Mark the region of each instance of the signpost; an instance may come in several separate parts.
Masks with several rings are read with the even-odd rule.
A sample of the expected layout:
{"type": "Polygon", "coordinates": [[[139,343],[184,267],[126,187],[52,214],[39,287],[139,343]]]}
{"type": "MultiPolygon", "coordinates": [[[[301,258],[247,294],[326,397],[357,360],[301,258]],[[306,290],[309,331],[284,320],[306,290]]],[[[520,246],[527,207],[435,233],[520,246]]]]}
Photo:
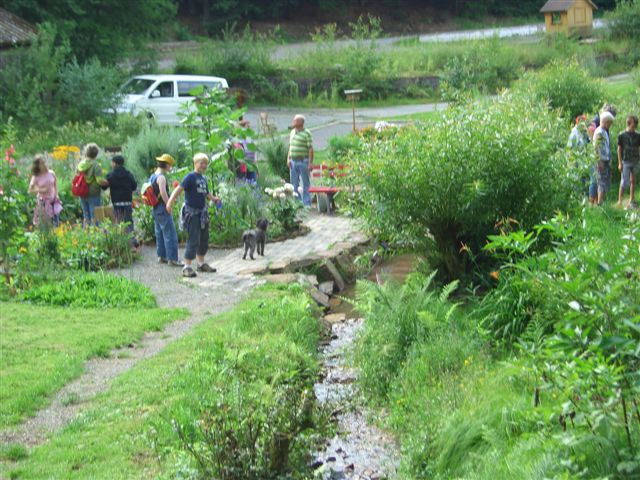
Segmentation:
{"type": "Polygon", "coordinates": [[[344,92],[346,99],[350,101],[352,105],[353,123],[353,133],[356,133],[355,109],[355,104],[360,98],[360,96],[363,90],[361,89],[352,89],[350,90],[345,90],[344,92]]]}

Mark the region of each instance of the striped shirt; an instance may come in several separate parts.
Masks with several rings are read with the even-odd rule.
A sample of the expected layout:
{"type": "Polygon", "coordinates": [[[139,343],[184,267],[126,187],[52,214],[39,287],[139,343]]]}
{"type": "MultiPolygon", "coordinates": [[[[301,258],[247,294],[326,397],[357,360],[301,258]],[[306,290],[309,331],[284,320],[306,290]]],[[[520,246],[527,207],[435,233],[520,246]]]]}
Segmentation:
{"type": "Polygon", "coordinates": [[[294,128],[290,133],[289,144],[289,156],[293,159],[299,160],[300,159],[304,159],[309,157],[309,151],[312,147],[312,134],[307,128],[299,131],[294,128]]]}

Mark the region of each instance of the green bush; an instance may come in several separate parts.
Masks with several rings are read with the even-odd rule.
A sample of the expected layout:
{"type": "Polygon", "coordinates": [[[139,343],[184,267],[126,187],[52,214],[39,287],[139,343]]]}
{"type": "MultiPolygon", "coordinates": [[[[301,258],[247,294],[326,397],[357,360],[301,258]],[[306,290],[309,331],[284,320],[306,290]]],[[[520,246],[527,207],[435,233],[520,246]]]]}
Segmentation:
{"type": "Polygon", "coordinates": [[[21,295],[21,299],[35,304],[92,308],[118,308],[127,307],[152,308],[156,307],[155,298],[147,287],[123,277],[113,275],[102,272],[94,273],[79,273],[61,278],[51,279],[45,283],[31,287],[21,295]]]}
{"type": "Polygon", "coordinates": [[[100,117],[109,111],[114,111],[120,100],[119,93],[120,86],[125,79],[122,70],[102,65],[96,58],[84,64],[79,64],[75,60],[63,66],[60,71],[57,101],[66,121],[77,122],[90,121],[100,117]]]}
{"type": "Polygon", "coordinates": [[[617,0],[617,5],[615,10],[607,13],[606,17],[609,22],[608,28],[610,35],[614,38],[627,38],[637,41],[638,32],[640,31],[640,0],[617,0]]]}
{"type": "Polygon", "coordinates": [[[361,142],[359,136],[351,134],[347,135],[341,136],[332,136],[329,140],[329,157],[332,162],[339,163],[348,161],[350,154],[359,150],[361,142]]]}
{"type": "Polygon", "coordinates": [[[176,166],[190,166],[190,161],[188,160],[185,146],[186,136],[182,130],[170,127],[161,126],[157,126],[149,124],[144,127],[135,137],[131,137],[123,146],[123,154],[127,161],[128,167],[137,178],[142,179],[148,178],[151,173],[155,168],[156,164],[156,158],[165,153],[171,154],[176,161],[176,166]]]}
{"type": "Polygon", "coordinates": [[[211,75],[221,76],[231,81],[270,77],[277,73],[277,68],[274,64],[271,56],[275,43],[273,35],[254,33],[248,24],[240,33],[232,24],[223,29],[221,39],[207,42],[197,54],[193,52],[177,54],[175,72],[177,73],[211,75]]]}
{"type": "Polygon", "coordinates": [[[548,102],[551,108],[558,109],[560,113],[567,122],[572,122],[575,117],[584,113],[596,112],[605,100],[603,81],[596,79],[573,59],[569,61],[554,61],[540,71],[527,73],[518,83],[515,87],[516,91],[524,95],[532,95],[537,101],[548,102]]]}
{"type": "Polygon", "coordinates": [[[42,25],[39,34],[29,48],[25,50],[17,50],[6,55],[3,60],[5,64],[0,71],[0,121],[5,122],[9,117],[13,117],[19,128],[44,128],[59,120],[62,112],[58,111],[55,99],[60,70],[64,64],[69,52],[68,44],[57,45],[57,32],[49,25],[42,25]]]}
{"type": "Polygon", "coordinates": [[[288,181],[290,178],[290,173],[287,165],[288,147],[284,140],[279,137],[274,137],[262,143],[261,143],[259,147],[261,154],[265,157],[273,172],[283,179],[288,181]]]}
{"type": "Polygon", "coordinates": [[[508,93],[496,99],[475,102],[445,111],[442,117],[429,123],[402,128],[387,139],[373,139],[364,145],[363,154],[352,160],[352,173],[347,180],[361,187],[354,209],[366,221],[371,230],[387,240],[427,249],[434,266],[449,278],[459,278],[472,264],[486,240],[486,236],[494,232],[498,222],[507,218],[531,227],[558,209],[569,208],[577,179],[570,169],[564,149],[566,142],[566,126],[544,105],[508,93]]]}
{"type": "Polygon", "coordinates": [[[520,76],[522,68],[516,53],[495,37],[491,40],[473,43],[461,55],[453,56],[445,65],[442,79],[449,98],[456,96],[458,92],[471,92],[476,91],[483,94],[490,94],[507,87],[520,76]]]}
{"type": "Polygon", "coordinates": [[[73,145],[81,147],[90,141],[97,143],[101,147],[122,147],[130,137],[136,136],[148,121],[143,116],[135,117],[131,115],[119,115],[112,117],[101,117],[95,121],[79,122],[70,122],[59,125],[50,125],[45,129],[28,128],[21,137],[20,144],[26,155],[52,151],[57,145],[73,145]]]}
{"type": "Polygon", "coordinates": [[[162,418],[170,418],[181,447],[188,453],[199,473],[203,478],[244,479],[308,478],[308,453],[312,447],[310,435],[314,422],[313,382],[318,372],[316,354],[321,331],[306,294],[297,286],[292,286],[286,295],[275,293],[257,294],[237,311],[232,322],[222,323],[223,327],[213,336],[205,336],[188,365],[174,378],[175,391],[185,392],[185,397],[164,414],[162,418]]]}

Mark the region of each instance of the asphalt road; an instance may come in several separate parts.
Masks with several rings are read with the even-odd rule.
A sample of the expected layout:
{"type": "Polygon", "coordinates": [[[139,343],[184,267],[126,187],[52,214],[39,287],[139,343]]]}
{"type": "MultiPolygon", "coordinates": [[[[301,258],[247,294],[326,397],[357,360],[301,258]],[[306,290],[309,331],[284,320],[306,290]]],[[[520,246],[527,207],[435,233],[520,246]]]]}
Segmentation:
{"type": "MultiPolygon", "coordinates": [[[[249,120],[254,131],[260,131],[260,113],[264,112],[268,114],[269,121],[275,125],[278,132],[286,132],[291,124],[294,115],[299,113],[305,115],[307,128],[311,129],[314,136],[314,145],[316,149],[324,149],[328,144],[329,138],[336,135],[345,135],[353,130],[352,109],[335,109],[315,108],[310,110],[272,107],[264,107],[262,108],[250,108],[245,117],[249,120]]],[[[446,108],[447,103],[438,103],[436,104],[420,104],[356,109],[356,127],[360,129],[373,124],[379,120],[388,120],[394,117],[405,115],[442,110],[446,108]]]]}

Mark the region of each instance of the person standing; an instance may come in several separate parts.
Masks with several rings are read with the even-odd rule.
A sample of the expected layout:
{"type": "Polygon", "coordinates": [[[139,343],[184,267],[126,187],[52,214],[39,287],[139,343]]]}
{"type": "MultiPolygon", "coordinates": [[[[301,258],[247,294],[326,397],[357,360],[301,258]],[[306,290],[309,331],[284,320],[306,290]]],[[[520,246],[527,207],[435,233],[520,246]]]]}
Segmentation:
{"type": "Polygon", "coordinates": [[[597,205],[601,205],[604,201],[606,194],[610,188],[611,182],[611,160],[610,137],[609,130],[614,121],[614,117],[612,113],[605,111],[600,113],[600,126],[595,129],[593,142],[597,158],[596,167],[597,193],[597,205]]]}
{"type": "Polygon", "coordinates": [[[637,175],[640,174],[640,134],[636,131],[638,126],[638,116],[631,115],[627,119],[627,127],[625,131],[618,136],[618,167],[622,177],[619,192],[618,206],[622,206],[622,202],[625,188],[629,185],[630,191],[630,197],[626,209],[637,208],[637,204],[635,201],[635,187],[637,179],[637,175]]]}
{"type": "MultiPolygon", "coordinates": [[[[120,155],[116,155],[111,159],[112,169],[107,175],[106,179],[109,187],[111,200],[113,206],[114,214],[117,223],[128,222],[127,231],[133,233],[133,220],[132,197],[137,188],[137,182],[131,173],[124,166],[125,158],[120,155]]],[[[138,245],[134,238],[134,246],[138,245]]]]}
{"type": "Polygon", "coordinates": [[[194,165],[194,171],[186,175],[179,186],[175,188],[166,205],[166,211],[170,213],[177,198],[184,190],[185,196],[185,202],[181,210],[180,223],[180,229],[188,232],[188,236],[184,259],[185,264],[182,273],[184,277],[191,278],[197,275],[192,266],[192,261],[197,258],[197,272],[205,272],[212,273],[217,271],[205,262],[205,258],[208,248],[210,220],[206,201],[214,202],[218,200],[209,192],[207,179],[204,175],[208,166],[208,156],[204,153],[198,153],[193,157],[194,165]]]}
{"type": "Polygon", "coordinates": [[[84,158],[79,164],[76,172],[84,174],[85,180],[88,185],[88,196],[80,198],[81,206],[83,214],[83,224],[85,227],[96,223],[95,212],[95,208],[101,206],[101,187],[106,187],[107,183],[103,176],[102,168],[97,160],[99,149],[95,143],[90,143],[86,145],[84,152],[84,158]]]}
{"type": "Polygon", "coordinates": [[[311,206],[311,198],[309,193],[310,179],[310,171],[313,164],[314,156],[314,152],[312,142],[312,135],[310,131],[304,127],[305,119],[303,115],[297,114],[293,120],[293,128],[290,133],[289,140],[289,148],[287,164],[290,170],[290,180],[294,187],[294,191],[298,194],[299,190],[300,181],[302,181],[303,192],[301,201],[305,207],[311,206]]]}
{"type": "Polygon", "coordinates": [[[173,218],[168,208],[169,198],[168,187],[166,176],[176,162],[170,154],[164,154],[156,158],[157,164],[157,168],[148,181],[152,185],[158,199],[158,203],[153,208],[153,213],[156,241],[156,247],[158,263],[162,263],[180,267],[185,266],[178,259],[178,237],[173,218]]]}
{"type": "Polygon", "coordinates": [[[62,205],[58,197],[57,180],[55,173],[51,170],[49,170],[42,155],[36,155],[33,160],[32,169],[32,175],[28,189],[29,193],[36,194],[36,205],[33,216],[33,222],[34,226],[42,225],[43,223],[47,223],[56,227],[59,225],[59,215],[62,210],[62,205]]]}

